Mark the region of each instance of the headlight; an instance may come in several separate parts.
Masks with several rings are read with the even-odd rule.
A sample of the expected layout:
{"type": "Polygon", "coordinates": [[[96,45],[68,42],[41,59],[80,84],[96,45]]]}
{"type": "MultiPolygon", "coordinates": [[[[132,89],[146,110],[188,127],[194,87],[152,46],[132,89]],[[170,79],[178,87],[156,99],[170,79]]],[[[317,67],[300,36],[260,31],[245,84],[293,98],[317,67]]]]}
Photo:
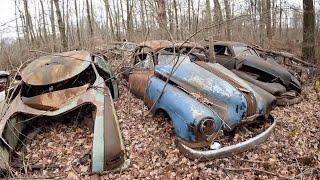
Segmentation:
{"type": "Polygon", "coordinates": [[[215,124],[213,119],[209,118],[205,118],[201,120],[198,127],[198,131],[201,133],[199,134],[208,135],[206,136],[211,135],[215,132],[215,124]]]}

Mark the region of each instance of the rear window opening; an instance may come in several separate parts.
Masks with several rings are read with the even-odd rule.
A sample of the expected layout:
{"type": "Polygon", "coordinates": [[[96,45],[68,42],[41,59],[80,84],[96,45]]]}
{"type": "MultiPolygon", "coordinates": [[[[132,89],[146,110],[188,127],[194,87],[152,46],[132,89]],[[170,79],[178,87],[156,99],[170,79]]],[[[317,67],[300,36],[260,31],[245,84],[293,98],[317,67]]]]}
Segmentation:
{"type": "Polygon", "coordinates": [[[57,91],[65,89],[83,86],[83,85],[88,84],[93,85],[96,79],[96,76],[92,66],[90,65],[89,67],[77,75],[71,78],[64,81],[52,84],[40,86],[37,86],[29,85],[23,82],[22,87],[21,96],[26,97],[31,97],[39,95],[50,92],[57,91]]]}

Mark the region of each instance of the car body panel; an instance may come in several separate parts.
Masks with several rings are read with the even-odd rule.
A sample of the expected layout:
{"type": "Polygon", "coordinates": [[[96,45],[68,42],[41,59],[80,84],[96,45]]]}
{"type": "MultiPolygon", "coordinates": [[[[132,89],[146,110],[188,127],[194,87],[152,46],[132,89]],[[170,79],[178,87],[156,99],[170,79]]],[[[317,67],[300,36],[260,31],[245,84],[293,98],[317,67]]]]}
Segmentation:
{"type": "Polygon", "coordinates": [[[78,74],[87,68],[90,64],[90,53],[86,51],[68,51],[70,52],[65,52],[61,54],[56,54],[56,56],[49,55],[40,57],[37,61],[33,61],[25,68],[24,68],[21,75],[24,82],[31,85],[41,85],[57,83],[63,81],[72,77],[78,74]]]}

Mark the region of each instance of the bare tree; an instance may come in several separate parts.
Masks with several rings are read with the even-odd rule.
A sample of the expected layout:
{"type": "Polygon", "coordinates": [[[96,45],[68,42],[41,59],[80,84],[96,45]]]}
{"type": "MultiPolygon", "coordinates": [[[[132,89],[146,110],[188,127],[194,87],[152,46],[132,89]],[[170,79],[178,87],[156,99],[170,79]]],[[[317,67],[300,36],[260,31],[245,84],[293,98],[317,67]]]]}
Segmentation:
{"type": "Polygon", "coordinates": [[[77,33],[78,45],[80,48],[81,44],[81,37],[79,23],[79,17],[78,10],[77,1],[75,0],[74,3],[75,10],[76,16],[76,25],[77,33]]]}
{"type": "MultiPolygon", "coordinates": [[[[51,11],[50,9],[51,14],[50,15],[51,27],[53,44],[55,44],[56,35],[55,26],[55,22],[54,11],[53,0],[50,0],[50,7],[51,11]]],[[[55,47],[55,45],[53,48],[54,51],[55,47]]]]}
{"type": "Polygon", "coordinates": [[[271,0],[266,0],[266,22],[265,20],[266,24],[267,36],[270,41],[272,38],[272,31],[271,20],[272,22],[271,15],[271,0]]]}
{"type": "Polygon", "coordinates": [[[303,36],[302,55],[303,59],[313,63],[318,63],[316,62],[315,53],[315,13],[313,0],[303,0],[303,36]]]}
{"type": "Polygon", "coordinates": [[[59,0],[54,0],[54,2],[56,10],[57,19],[59,28],[61,43],[62,46],[64,50],[68,49],[68,40],[66,36],[65,29],[65,24],[62,19],[61,14],[59,3],[59,0]]]}
{"type": "Polygon", "coordinates": [[[231,40],[231,21],[230,23],[231,15],[230,5],[229,1],[231,0],[224,0],[225,7],[226,17],[226,23],[227,27],[226,28],[226,32],[227,40],[231,40]]]}
{"type": "Polygon", "coordinates": [[[28,7],[28,0],[23,0],[24,6],[25,16],[24,14],[25,18],[25,30],[27,35],[27,39],[28,41],[30,36],[31,42],[34,42],[34,36],[35,38],[33,27],[32,19],[29,12],[28,7]]]}
{"type": "Polygon", "coordinates": [[[223,19],[223,17],[220,2],[219,4],[219,0],[214,0],[214,21],[216,22],[219,36],[220,36],[221,30],[221,26],[223,19]]]}
{"type": "Polygon", "coordinates": [[[48,38],[46,24],[45,12],[43,2],[44,1],[40,0],[41,7],[42,11],[42,19],[43,27],[43,31],[45,42],[49,41],[48,40],[48,38]]]}
{"type": "Polygon", "coordinates": [[[86,0],[86,6],[87,18],[89,29],[90,36],[93,37],[94,33],[93,30],[92,20],[90,10],[90,5],[88,0],[86,0]]]}
{"type": "Polygon", "coordinates": [[[157,6],[158,21],[160,29],[162,29],[162,31],[167,29],[167,24],[166,7],[166,0],[157,0],[155,1],[157,6]]]}

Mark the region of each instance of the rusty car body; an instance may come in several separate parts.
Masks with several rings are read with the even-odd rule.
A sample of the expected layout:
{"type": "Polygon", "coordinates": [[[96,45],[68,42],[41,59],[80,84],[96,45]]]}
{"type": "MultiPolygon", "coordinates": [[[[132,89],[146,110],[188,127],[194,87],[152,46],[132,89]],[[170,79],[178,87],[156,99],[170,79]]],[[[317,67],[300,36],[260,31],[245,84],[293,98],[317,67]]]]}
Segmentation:
{"type": "Polygon", "coordinates": [[[168,114],[172,122],[178,140],[177,145],[180,151],[188,157],[192,159],[206,160],[223,157],[252,148],[266,140],[270,135],[275,126],[276,121],[272,117],[270,113],[275,102],[275,97],[257,86],[252,87],[233,73],[219,64],[215,64],[198,61],[194,62],[186,52],[182,52],[189,48],[188,44],[184,47],[183,43],[178,46],[168,41],[161,40],[157,41],[148,41],[143,43],[136,49],[134,57],[134,63],[135,69],[130,72],[129,77],[129,86],[130,90],[134,95],[143,100],[153,113],[163,111],[168,114]],[[264,132],[246,141],[219,149],[211,149],[203,150],[214,142],[216,133],[220,131],[231,131],[241,124],[258,121],[271,124],[264,132]],[[176,51],[171,49],[176,47],[176,51]]]}
{"type": "Polygon", "coordinates": [[[303,76],[307,76],[307,77],[315,74],[319,69],[317,66],[312,64],[305,61],[304,61],[295,55],[288,52],[282,51],[276,51],[272,50],[264,49],[256,45],[252,45],[252,46],[260,56],[262,58],[267,61],[271,63],[275,63],[279,64],[288,69],[291,73],[296,75],[298,79],[299,78],[303,76]]]}
{"type": "MultiPolygon", "coordinates": [[[[262,59],[256,51],[249,45],[243,43],[226,41],[213,41],[216,61],[217,62],[233,72],[246,81],[251,84],[257,85],[277,97],[277,105],[291,105],[300,102],[302,99],[301,95],[302,87],[300,81],[291,73],[285,68],[277,64],[268,62],[262,59]]],[[[210,46],[206,46],[207,50],[210,46]]]]}
{"type": "Polygon", "coordinates": [[[81,108],[86,110],[91,109],[88,113],[92,120],[93,137],[92,154],[92,173],[98,173],[105,170],[121,166],[124,161],[124,146],[118,122],[113,103],[113,98],[118,98],[118,90],[116,82],[113,76],[109,65],[106,60],[101,56],[84,51],[70,51],[68,52],[44,56],[33,61],[23,69],[21,75],[22,79],[18,85],[6,96],[6,101],[2,102],[2,111],[0,125],[0,153],[1,163],[0,170],[5,170],[9,165],[11,152],[14,152],[23,137],[21,136],[30,124],[46,119],[50,120],[63,119],[67,114],[75,112],[81,108]]]}

